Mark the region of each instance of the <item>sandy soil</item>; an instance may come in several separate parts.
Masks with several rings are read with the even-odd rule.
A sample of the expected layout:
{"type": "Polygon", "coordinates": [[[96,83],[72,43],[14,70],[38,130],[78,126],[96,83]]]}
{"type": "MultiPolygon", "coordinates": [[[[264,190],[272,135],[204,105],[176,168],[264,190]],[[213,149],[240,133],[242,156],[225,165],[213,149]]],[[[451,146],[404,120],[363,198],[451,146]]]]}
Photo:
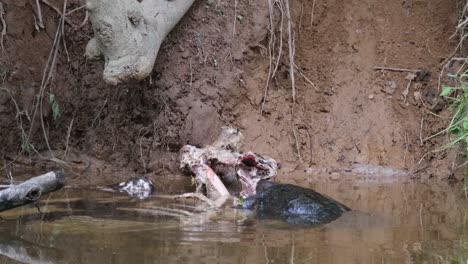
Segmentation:
{"type": "MultiPolygon", "coordinates": [[[[4,90],[0,90],[0,156],[5,164],[14,161],[10,168],[25,166],[62,167],[56,163],[47,163],[33,151],[17,157],[22,145],[21,127],[31,134],[31,144],[44,157],[55,157],[68,162],[67,168],[79,179],[90,173],[103,172],[107,175],[129,177],[137,174],[158,175],[165,173],[179,174],[176,152],[185,144],[204,145],[214,141],[221,126],[228,125],[240,128],[245,136],[244,150],[251,150],[274,157],[284,165],[279,179],[312,179],[318,175],[326,175],[335,179],[346,173],[404,174],[410,176],[448,178],[453,172],[454,152],[430,154],[418,163],[425,153],[443,144],[447,137],[439,137],[424,142],[420,140],[444,128],[449,114],[438,95],[438,77],[443,62],[452,55],[457,40],[450,39],[456,24],[456,0],[359,1],[319,0],[291,1],[291,12],[295,34],[296,62],[299,71],[295,71],[297,102],[292,102],[286,31],[283,42],[284,48],[277,72],[268,89],[263,114],[261,110],[269,68],[268,43],[268,1],[215,1],[211,6],[205,1],[197,1],[162,46],[151,78],[141,82],[114,87],[107,85],[101,80],[102,62],[87,61],[83,56],[85,45],[92,33],[89,23],[77,31],[66,24],[65,37],[68,54],[61,48],[51,83],[45,94],[54,94],[60,108],[60,117],[55,121],[47,97],[43,102],[43,111],[31,122],[44,68],[50,51],[59,17],[55,11],[46,5],[41,5],[45,29],[35,30],[33,1],[19,0],[3,0],[7,32],[0,67],[4,90]],[[405,101],[402,94],[407,86],[407,72],[374,71],[374,66],[422,69],[430,73],[412,83],[405,101]],[[47,148],[39,118],[41,113],[51,152],[47,148]],[[303,76],[315,84],[315,89],[303,76]]],[[[84,16],[84,8],[67,16],[73,25],[80,24],[84,16]]],[[[68,10],[81,6],[85,1],[68,1],[68,10]]],[[[275,7],[274,26],[279,29],[281,14],[275,7]]],[[[49,2],[58,8],[64,3],[57,0],[49,2]]]]}

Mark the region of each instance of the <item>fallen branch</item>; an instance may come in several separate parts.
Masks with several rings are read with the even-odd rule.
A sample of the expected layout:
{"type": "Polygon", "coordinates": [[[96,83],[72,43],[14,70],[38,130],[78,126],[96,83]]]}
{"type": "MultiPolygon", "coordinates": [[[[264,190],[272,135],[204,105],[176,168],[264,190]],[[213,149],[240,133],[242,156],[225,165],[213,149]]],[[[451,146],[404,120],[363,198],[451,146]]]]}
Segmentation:
{"type": "Polygon", "coordinates": [[[51,172],[46,174],[32,178],[22,183],[6,189],[0,191],[0,212],[31,203],[36,202],[42,195],[59,190],[65,185],[65,177],[64,173],[59,171],[51,172]]]}
{"type": "Polygon", "coordinates": [[[411,69],[401,68],[385,67],[381,67],[377,66],[372,68],[374,69],[372,70],[384,70],[388,71],[405,72],[419,72],[422,70],[416,69],[411,69]]]}

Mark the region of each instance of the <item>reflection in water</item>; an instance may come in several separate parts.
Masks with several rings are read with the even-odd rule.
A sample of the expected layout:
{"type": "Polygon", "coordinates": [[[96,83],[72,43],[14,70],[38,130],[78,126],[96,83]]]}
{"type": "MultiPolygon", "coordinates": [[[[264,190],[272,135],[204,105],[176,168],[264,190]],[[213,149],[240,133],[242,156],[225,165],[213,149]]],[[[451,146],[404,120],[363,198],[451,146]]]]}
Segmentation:
{"type": "Polygon", "coordinates": [[[466,252],[465,245],[468,240],[465,224],[465,213],[466,203],[460,186],[450,186],[443,182],[427,184],[419,182],[398,182],[381,184],[377,181],[349,179],[341,182],[317,182],[311,187],[355,209],[336,221],[324,226],[313,228],[295,228],[278,221],[257,221],[250,211],[227,208],[216,212],[194,212],[193,204],[156,197],[145,201],[139,201],[123,195],[88,190],[68,189],[51,194],[42,200],[41,208],[47,213],[41,216],[31,205],[2,213],[3,221],[0,228],[0,263],[103,263],[437,263],[439,257],[459,256],[466,252]]]}

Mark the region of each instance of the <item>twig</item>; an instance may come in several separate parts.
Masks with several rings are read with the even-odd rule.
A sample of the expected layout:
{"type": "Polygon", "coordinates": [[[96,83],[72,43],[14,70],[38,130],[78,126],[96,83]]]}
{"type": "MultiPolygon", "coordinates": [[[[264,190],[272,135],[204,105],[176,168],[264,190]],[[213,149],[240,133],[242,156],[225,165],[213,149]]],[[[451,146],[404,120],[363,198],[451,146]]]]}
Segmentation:
{"type": "Polygon", "coordinates": [[[402,94],[403,94],[404,98],[404,103],[406,103],[407,96],[409,92],[409,89],[411,85],[412,81],[416,79],[416,75],[414,74],[407,74],[409,75],[405,78],[409,81],[408,82],[406,89],[404,90],[402,94]]]}
{"type": "Polygon", "coordinates": [[[108,94],[102,106],[98,112],[98,113],[95,118],[94,118],[92,123],[91,126],[92,127],[94,127],[94,124],[97,120],[101,114],[106,105],[108,100],[109,94],[108,94]]]}
{"type": "Polygon", "coordinates": [[[419,216],[420,220],[419,218],[420,222],[420,226],[423,230],[423,214],[422,216],[423,210],[423,205],[421,202],[420,204],[419,216]]]}
{"type": "Polygon", "coordinates": [[[376,66],[372,68],[374,69],[372,70],[384,70],[388,71],[405,72],[420,72],[420,70],[418,69],[412,69],[400,68],[386,67],[382,67],[376,66]]]}
{"type": "Polygon", "coordinates": [[[288,42],[289,50],[290,70],[290,75],[292,90],[292,95],[293,103],[297,102],[296,101],[295,76],[294,78],[294,58],[295,54],[294,45],[294,39],[292,27],[292,22],[291,18],[289,0],[283,0],[285,1],[286,13],[288,20],[288,42]]]}
{"type": "Polygon", "coordinates": [[[468,58],[452,58],[446,62],[442,68],[439,75],[438,80],[438,90],[440,90],[442,76],[448,66],[455,61],[464,61],[464,63],[465,65],[468,60],[468,58]]]}
{"type": "Polygon", "coordinates": [[[309,166],[312,166],[313,162],[313,148],[312,137],[310,133],[309,132],[309,127],[307,126],[305,126],[307,135],[308,135],[309,141],[310,158],[310,162],[309,166]]]}
{"type": "Polygon", "coordinates": [[[298,144],[298,139],[297,135],[296,130],[293,123],[292,122],[292,127],[293,133],[295,140],[295,144],[298,157],[300,162],[303,163],[302,157],[300,151],[299,142],[298,144]]]}
{"type": "Polygon", "coordinates": [[[84,8],[86,8],[86,5],[84,5],[79,7],[78,7],[66,13],[66,17],[67,16],[75,12],[84,8]]]}
{"type": "Polygon", "coordinates": [[[140,143],[139,141],[140,158],[140,159],[142,163],[145,174],[147,172],[146,167],[146,163],[144,158],[143,155],[142,143],[143,139],[142,138],[143,138],[145,134],[142,135],[141,134],[141,133],[144,128],[144,127],[139,130],[139,132],[138,136],[140,143]],[[139,136],[141,135],[141,137],[139,136]]]}
{"type": "MultiPolygon", "coordinates": [[[[61,27],[62,33],[61,35],[65,52],[67,57],[67,62],[69,62],[71,61],[70,58],[68,51],[68,50],[65,39],[65,33],[64,29],[65,29],[64,23],[65,21],[66,15],[65,15],[61,21],[61,27]]],[[[66,3],[65,2],[63,9],[63,14],[66,14],[66,3]]]]}
{"type": "Polygon", "coordinates": [[[302,77],[310,84],[312,85],[315,90],[315,91],[319,91],[319,90],[315,84],[308,78],[303,74],[299,67],[295,64],[294,65],[295,67],[301,76],[302,77]]]}
{"type": "Polygon", "coordinates": [[[236,28],[237,16],[237,9],[238,1],[236,0],[234,2],[234,16],[233,27],[232,31],[233,41],[235,37],[236,28]]]}
{"type": "Polygon", "coordinates": [[[63,14],[64,12],[66,15],[65,8],[63,13],[56,7],[52,4],[46,0],[41,0],[43,3],[47,5],[51,8],[63,18],[64,18],[66,23],[70,25],[71,27],[76,28],[71,21],[67,18],[65,17],[67,16],[63,16],[63,14]]]}
{"type": "Polygon", "coordinates": [[[421,121],[420,130],[419,137],[420,141],[420,145],[423,146],[424,144],[423,138],[422,137],[423,125],[424,121],[424,117],[422,117],[421,121]]]}
{"type": "Polygon", "coordinates": [[[85,15],[85,17],[82,22],[79,26],[74,29],[77,30],[78,30],[82,28],[86,25],[87,22],[89,17],[89,13],[88,10],[86,10],[85,15]]]}
{"type": "Polygon", "coordinates": [[[404,167],[406,164],[406,157],[408,152],[409,146],[408,134],[406,130],[405,133],[405,150],[403,160],[404,167]]]}
{"type": "Polygon", "coordinates": [[[190,58],[189,62],[190,72],[190,82],[189,84],[191,90],[192,87],[193,79],[193,75],[192,62],[190,58]]]}
{"type": "Polygon", "coordinates": [[[72,129],[74,120],[74,117],[73,117],[68,128],[67,133],[66,142],[66,146],[64,154],[65,158],[67,156],[69,144],[69,141],[72,129]]]}

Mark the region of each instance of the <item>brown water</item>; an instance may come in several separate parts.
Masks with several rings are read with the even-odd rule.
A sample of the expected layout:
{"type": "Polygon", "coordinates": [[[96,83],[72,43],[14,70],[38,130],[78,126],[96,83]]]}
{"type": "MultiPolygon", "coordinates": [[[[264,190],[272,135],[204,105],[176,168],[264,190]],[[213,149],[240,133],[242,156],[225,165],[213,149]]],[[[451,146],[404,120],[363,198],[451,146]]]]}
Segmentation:
{"type": "Polygon", "coordinates": [[[461,185],[449,185],[445,182],[424,183],[395,178],[378,178],[356,177],[335,182],[322,180],[313,184],[301,184],[326,194],[354,209],[335,222],[325,226],[312,228],[290,227],[280,222],[256,220],[250,212],[228,208],[216,212],[192,213],[193,208],[184,200],[176,201],[158,196],[142,202],[124,195],[91,190],[68,188],[43,198],[40,204],[43,211],[42,219],[33,206],[25,206],[0,214],[4,219],[0,226],[0,263],[224,263],[459,263],[447,261],[461,258],[465,264],[468,256],[468,233],[466,209],[467,205],[461,185]]]}

